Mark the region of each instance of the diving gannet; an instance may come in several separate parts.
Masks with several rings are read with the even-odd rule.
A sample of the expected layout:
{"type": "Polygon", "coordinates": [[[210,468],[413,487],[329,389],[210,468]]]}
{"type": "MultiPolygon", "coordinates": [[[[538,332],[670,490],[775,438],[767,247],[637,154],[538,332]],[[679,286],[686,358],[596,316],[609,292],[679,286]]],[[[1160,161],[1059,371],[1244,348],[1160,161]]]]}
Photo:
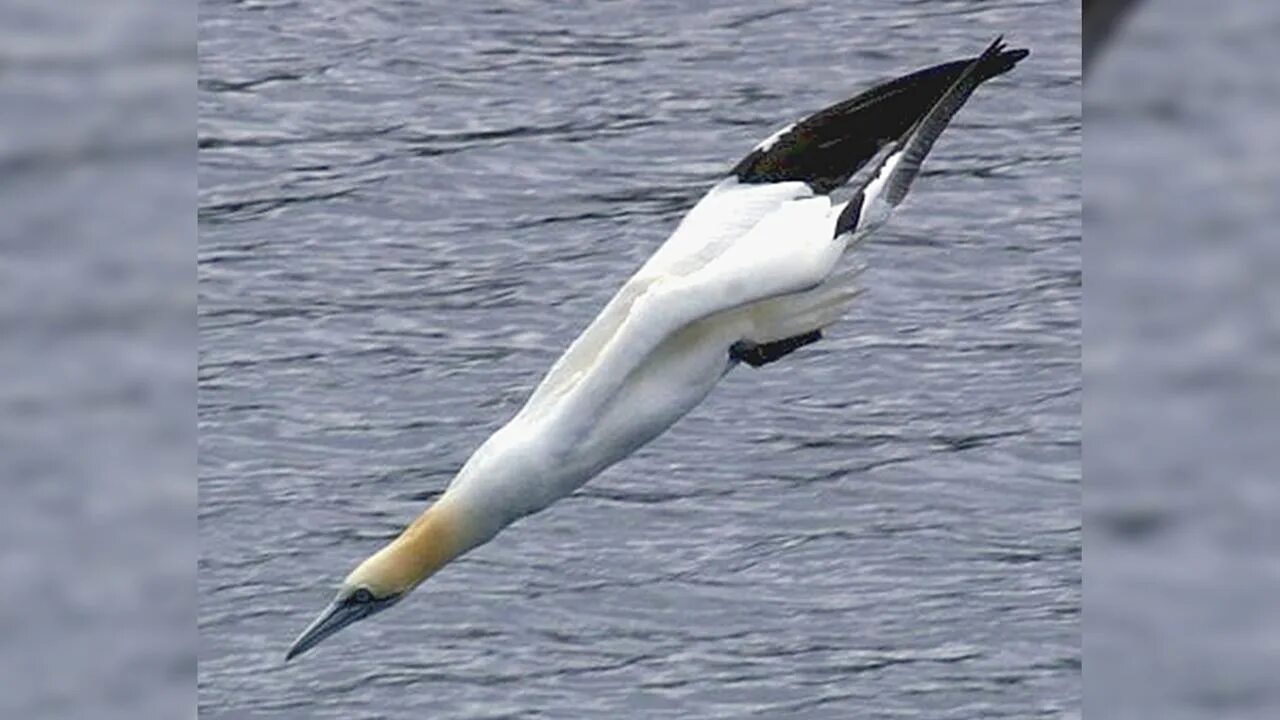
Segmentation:
{"type": "Polygon", "coordinates": [[[334,599],[288,648],[286,660],[300,654],[343,627],[393,605],[447,563],[489,540],[513,521],[543,509],[659,435],[706,397],[722,376],[741,363],[762,367],[822,338],[823,329],[838,319],[856,293],[853,271],[836,272],[841,257],[881,225],[904,198],[932,145],[979,84],[1011,70],[1029,51],[1006,50],[998,37],[980,56],[933,66],[892,80],[781,129],[759,144],[691,209],[665,243],[626,283],[557,361],[516,416],[479,446],[439,498],[396,538],[356,567],[344,580],[334,599]],[[843,188],[861,167],[878,158],[878,165],[844,202],[833,202],[832,193],[843,188]]]}

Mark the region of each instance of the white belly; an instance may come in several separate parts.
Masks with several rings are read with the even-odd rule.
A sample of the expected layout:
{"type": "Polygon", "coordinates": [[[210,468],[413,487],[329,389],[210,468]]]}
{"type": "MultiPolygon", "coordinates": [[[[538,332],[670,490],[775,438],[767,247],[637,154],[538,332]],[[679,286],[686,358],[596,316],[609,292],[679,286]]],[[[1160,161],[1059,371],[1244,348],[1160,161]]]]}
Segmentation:
{"type": "Polygon", "coordinates": [[[644,364],[637,368],[623,388],[603,407],[595,425],[574,454],[595,465],[593,474],[628,455],[660,434],[704,400],[731,365],[727,349],[739,335],[723,324],[698,323],[671,337],[644,364]]]}

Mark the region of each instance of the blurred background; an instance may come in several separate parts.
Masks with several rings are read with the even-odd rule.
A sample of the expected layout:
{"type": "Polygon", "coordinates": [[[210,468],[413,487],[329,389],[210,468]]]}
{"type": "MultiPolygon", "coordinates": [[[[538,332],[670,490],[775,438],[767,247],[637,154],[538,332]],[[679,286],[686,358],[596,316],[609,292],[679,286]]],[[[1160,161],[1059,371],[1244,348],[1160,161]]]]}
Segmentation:
{"type": "MultiPolygon", "coordinates": [[[[1129,7],[1104,48],[1091,58],[1085,96],[1085,529],[1085,711],[1089,718],[1275,718],[1280,714],[1280,555],[1280,442],[1280,241],[1280,74],[1280,6],[1274,3],[1153,0],[1129,7]]],[[[1091,8],[1108,15],[1105,1],[1091,8]]]]}
{"type": "Polygon", "coordinates": [[[8,1],[0,2],[0,482],[0,718],[59,718],[190,717],[194,715],[195,635],[195,207],[194,124],[195,29],[193,4],[134,0],[8,1]]]}

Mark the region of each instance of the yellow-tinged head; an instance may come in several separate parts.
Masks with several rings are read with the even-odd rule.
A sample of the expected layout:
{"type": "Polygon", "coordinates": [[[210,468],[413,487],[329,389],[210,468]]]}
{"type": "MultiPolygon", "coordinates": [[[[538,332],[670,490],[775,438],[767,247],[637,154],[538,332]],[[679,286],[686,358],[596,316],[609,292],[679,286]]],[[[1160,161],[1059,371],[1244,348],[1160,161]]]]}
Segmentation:
{"type": "Polygon", "coordinates": [[[335,598],[299,636],[286,653],[286,661],[308,650],[330,635],[349,625],[395,604],[414,588],[468,548],[462,518],[450,504],[442,501],[429,508],[391,542],[357,566],[344,581],[335,598]]]}

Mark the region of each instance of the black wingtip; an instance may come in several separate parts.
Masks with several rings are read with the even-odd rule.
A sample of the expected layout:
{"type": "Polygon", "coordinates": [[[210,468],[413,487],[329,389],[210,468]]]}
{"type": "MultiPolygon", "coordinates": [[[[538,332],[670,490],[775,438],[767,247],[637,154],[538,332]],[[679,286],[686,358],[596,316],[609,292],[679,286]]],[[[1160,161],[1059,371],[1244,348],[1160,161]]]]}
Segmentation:
{"type": "Polygon", "coordinates": [[[928,67],[880,84],[844,101],[825,108],[798,122],[768,147],[759,146],[738,162],[729,173],[744,183],[805,182],[815,193],[826,194],[843,185],[887,143],[898,139],[932,106],[965,71],[976,73],[980,83],[1009,71],[1030,53],[1027,49],[1005,50],[1002,36],[997,38],[982,55],[928,67]],[[970,69],[975,60],[979,61],[976,68],[970,69]]]}
{"type": "Polygon", "coordinates": [[[1024,48],[1020,48],[1011,50],[1005,49],[1003,35],[999,35],[978,58],[983,67],[981,75],[984,81],[1009,71],[1019,62],[1029,56],[1031,50],[1024,48]]]}

